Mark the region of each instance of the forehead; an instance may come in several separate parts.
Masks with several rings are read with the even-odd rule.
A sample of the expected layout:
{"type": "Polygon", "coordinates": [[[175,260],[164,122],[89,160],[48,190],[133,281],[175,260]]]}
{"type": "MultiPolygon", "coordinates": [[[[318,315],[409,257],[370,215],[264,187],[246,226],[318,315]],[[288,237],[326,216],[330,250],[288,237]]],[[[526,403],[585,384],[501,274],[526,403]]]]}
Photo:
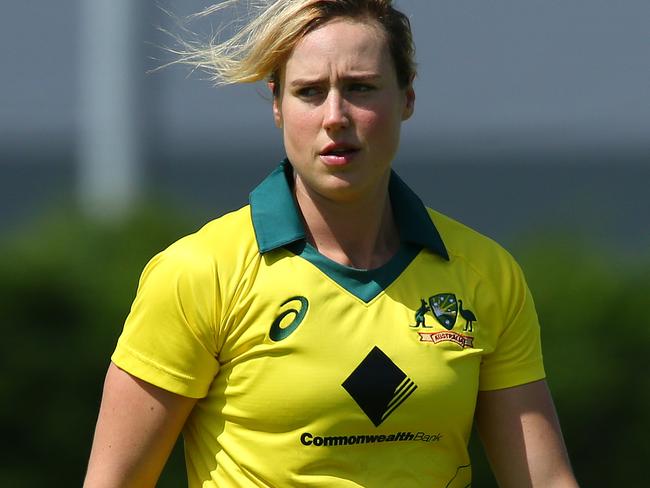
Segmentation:
{"type": "Polygon", "coordinates": [[[311,75],[318,76],[335,71],[372,71],[381,73],[392,68],[386,37],[383,27],[373,20],[361,20],[341,18],[330,21],[305,35],[296,45],[286,62],[284,69],[286,77],[311,75]]]}

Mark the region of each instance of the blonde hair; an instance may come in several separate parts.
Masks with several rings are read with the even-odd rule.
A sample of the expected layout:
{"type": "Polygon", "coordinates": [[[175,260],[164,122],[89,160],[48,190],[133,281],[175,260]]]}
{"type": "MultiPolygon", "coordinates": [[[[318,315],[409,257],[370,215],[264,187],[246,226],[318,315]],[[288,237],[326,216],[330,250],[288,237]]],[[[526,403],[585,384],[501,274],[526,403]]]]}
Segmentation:
{"type": "Polygon", "coordinates": [[[414,56],[415,50],[408,18],[392,6],[392,0],[247,0],[224,0],[188,17],[189,21],[207,17],[229,8],[247,7],[247,12],[240,26],[235,26],[235,32],[225,40],[219,39],[230,25],[224,27],[207,42],[189,41],[175,35],[180,48],[171,50],[178,58],[169,64],[186,64],[207,72],[216,84],[250,83],[266,79],[274,82],[274,92],[278,93],[280,69],[299,40],[309,32],[335,18],[371,19],[377,22],[385,31],[400,87],[406,87],[416,75],[414,56]]]}

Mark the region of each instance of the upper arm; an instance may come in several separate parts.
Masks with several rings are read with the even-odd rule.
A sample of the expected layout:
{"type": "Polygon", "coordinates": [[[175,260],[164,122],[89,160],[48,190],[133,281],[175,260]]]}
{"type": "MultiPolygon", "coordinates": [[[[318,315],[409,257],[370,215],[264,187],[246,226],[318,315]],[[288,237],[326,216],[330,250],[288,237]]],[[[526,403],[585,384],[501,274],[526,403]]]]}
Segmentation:
{"type": "Polygon", "coordinates": [[[145,382],[127,373],[111,363],[108,369],[84,487],[88,488],[109,487],[143,487],[154,486],[181,430],[196,401],[197,400],[172,393],[145,382]]]}
{"type": "Polygon", "coordinates": [[[497,390],[479,392],[476,415],[477,427],[496,478],[501,488],[516,487],[577,487],[571,469],[551,396],[545,381],[541,380],[524,385],[497,390]]]}

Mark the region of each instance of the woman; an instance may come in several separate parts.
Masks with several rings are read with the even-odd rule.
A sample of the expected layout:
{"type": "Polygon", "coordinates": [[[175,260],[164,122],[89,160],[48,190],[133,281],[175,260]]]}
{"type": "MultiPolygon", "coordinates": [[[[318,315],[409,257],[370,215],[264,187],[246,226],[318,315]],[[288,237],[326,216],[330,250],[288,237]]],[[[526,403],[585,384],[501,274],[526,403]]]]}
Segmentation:
{"type": "MultiPolygon", "coordinates": [[[[283,0],[274,2],[229,43],[211,47],[207,55],[218,81],[235,82],[269,78],[275,123],[282,130],[288,159],[251,193],[249,206],[215,220],[153,258],[143,273],[136,298],[109,367],[85,486],[153,486],[180,431],[184,434],[189,486],[409,486],[466,487],[471,481],[467,444],[474,417],[501,487],[574,487],[573,478],[543,372],[537,320],[532,301],[519,268],[508,254],[490,240],[427,208],[391,170],[402,122],[414,113],[414,52],[408,20],[385,0],[283,0]]],[[[183,59],[205,65],[206,52],[196,52],[183,59]]]]}

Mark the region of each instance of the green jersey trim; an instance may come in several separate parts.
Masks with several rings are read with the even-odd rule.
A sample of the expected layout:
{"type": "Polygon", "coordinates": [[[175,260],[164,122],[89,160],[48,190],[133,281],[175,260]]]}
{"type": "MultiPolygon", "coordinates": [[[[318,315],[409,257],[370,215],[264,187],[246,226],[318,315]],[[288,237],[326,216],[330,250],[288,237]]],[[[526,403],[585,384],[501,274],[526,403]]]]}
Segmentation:
{"type": "Polygon", "coordinates": [[[259,185],[251,192],[249,198],[253,225],[259,252],[262,254],[294,242],[305,239],[305,230],[290,187],[291,167],[286,159],[259,185]]]}
{"type": "Polygon", "coordinates": [[[389,193],[394,216],[399,230],[401,241],[419,245],[432,251],[449,262],[449,255],[441,237],[426,208],[420,199],[393,170],[389,182],[389,193]]]}
{"type": "MultiPolygon", "coordinates": [[[[292,167],[286,158],[267,178],[250,193],[249,199],[254,230],[259,251],[265,253],[300,240],[304,240],[306,236],[300,214],[291,189],[293,178],[292,167]]],[[[393,211],[402,242],[409,242],[429,249],[445,259],[450,260],[447,251],[440,235],[419,197],[392,170],[389,185],[389,192],[393,211]]]]}
{"type": "Polygon", "coordinates": [[[376,269],[366,270],[349,267],[336,262],[319,253],[312,245],[303,241],[286,246],[290,251],[311,263],[326,275],[350,293],[366,303],[368,303],[394,282],[415,258],[421,250],[421,246],[403,242],[397,253],[384,265],[376,269]]]}
{"type": "Polygon", "coordinates": [[[308,261],[350,293],[367,303],[388,287],[408,266],[423,248],[427,248],[448,261],[449,257],[445,246],[426,208],[416,194],[392,170],[389,183],[389,193],[394,216],[398,227],[401,243],[400,249],[390,261],[380,268],[369,270],[361,270],[339,264],[322,255],[313,247],[306,242],[306,235],[298,207],[292,193],[293,172],[290,162],[285,159],[250,195],[251,216],[259,252],[263,254],[278,248],[283,247],[308,261]]]}

